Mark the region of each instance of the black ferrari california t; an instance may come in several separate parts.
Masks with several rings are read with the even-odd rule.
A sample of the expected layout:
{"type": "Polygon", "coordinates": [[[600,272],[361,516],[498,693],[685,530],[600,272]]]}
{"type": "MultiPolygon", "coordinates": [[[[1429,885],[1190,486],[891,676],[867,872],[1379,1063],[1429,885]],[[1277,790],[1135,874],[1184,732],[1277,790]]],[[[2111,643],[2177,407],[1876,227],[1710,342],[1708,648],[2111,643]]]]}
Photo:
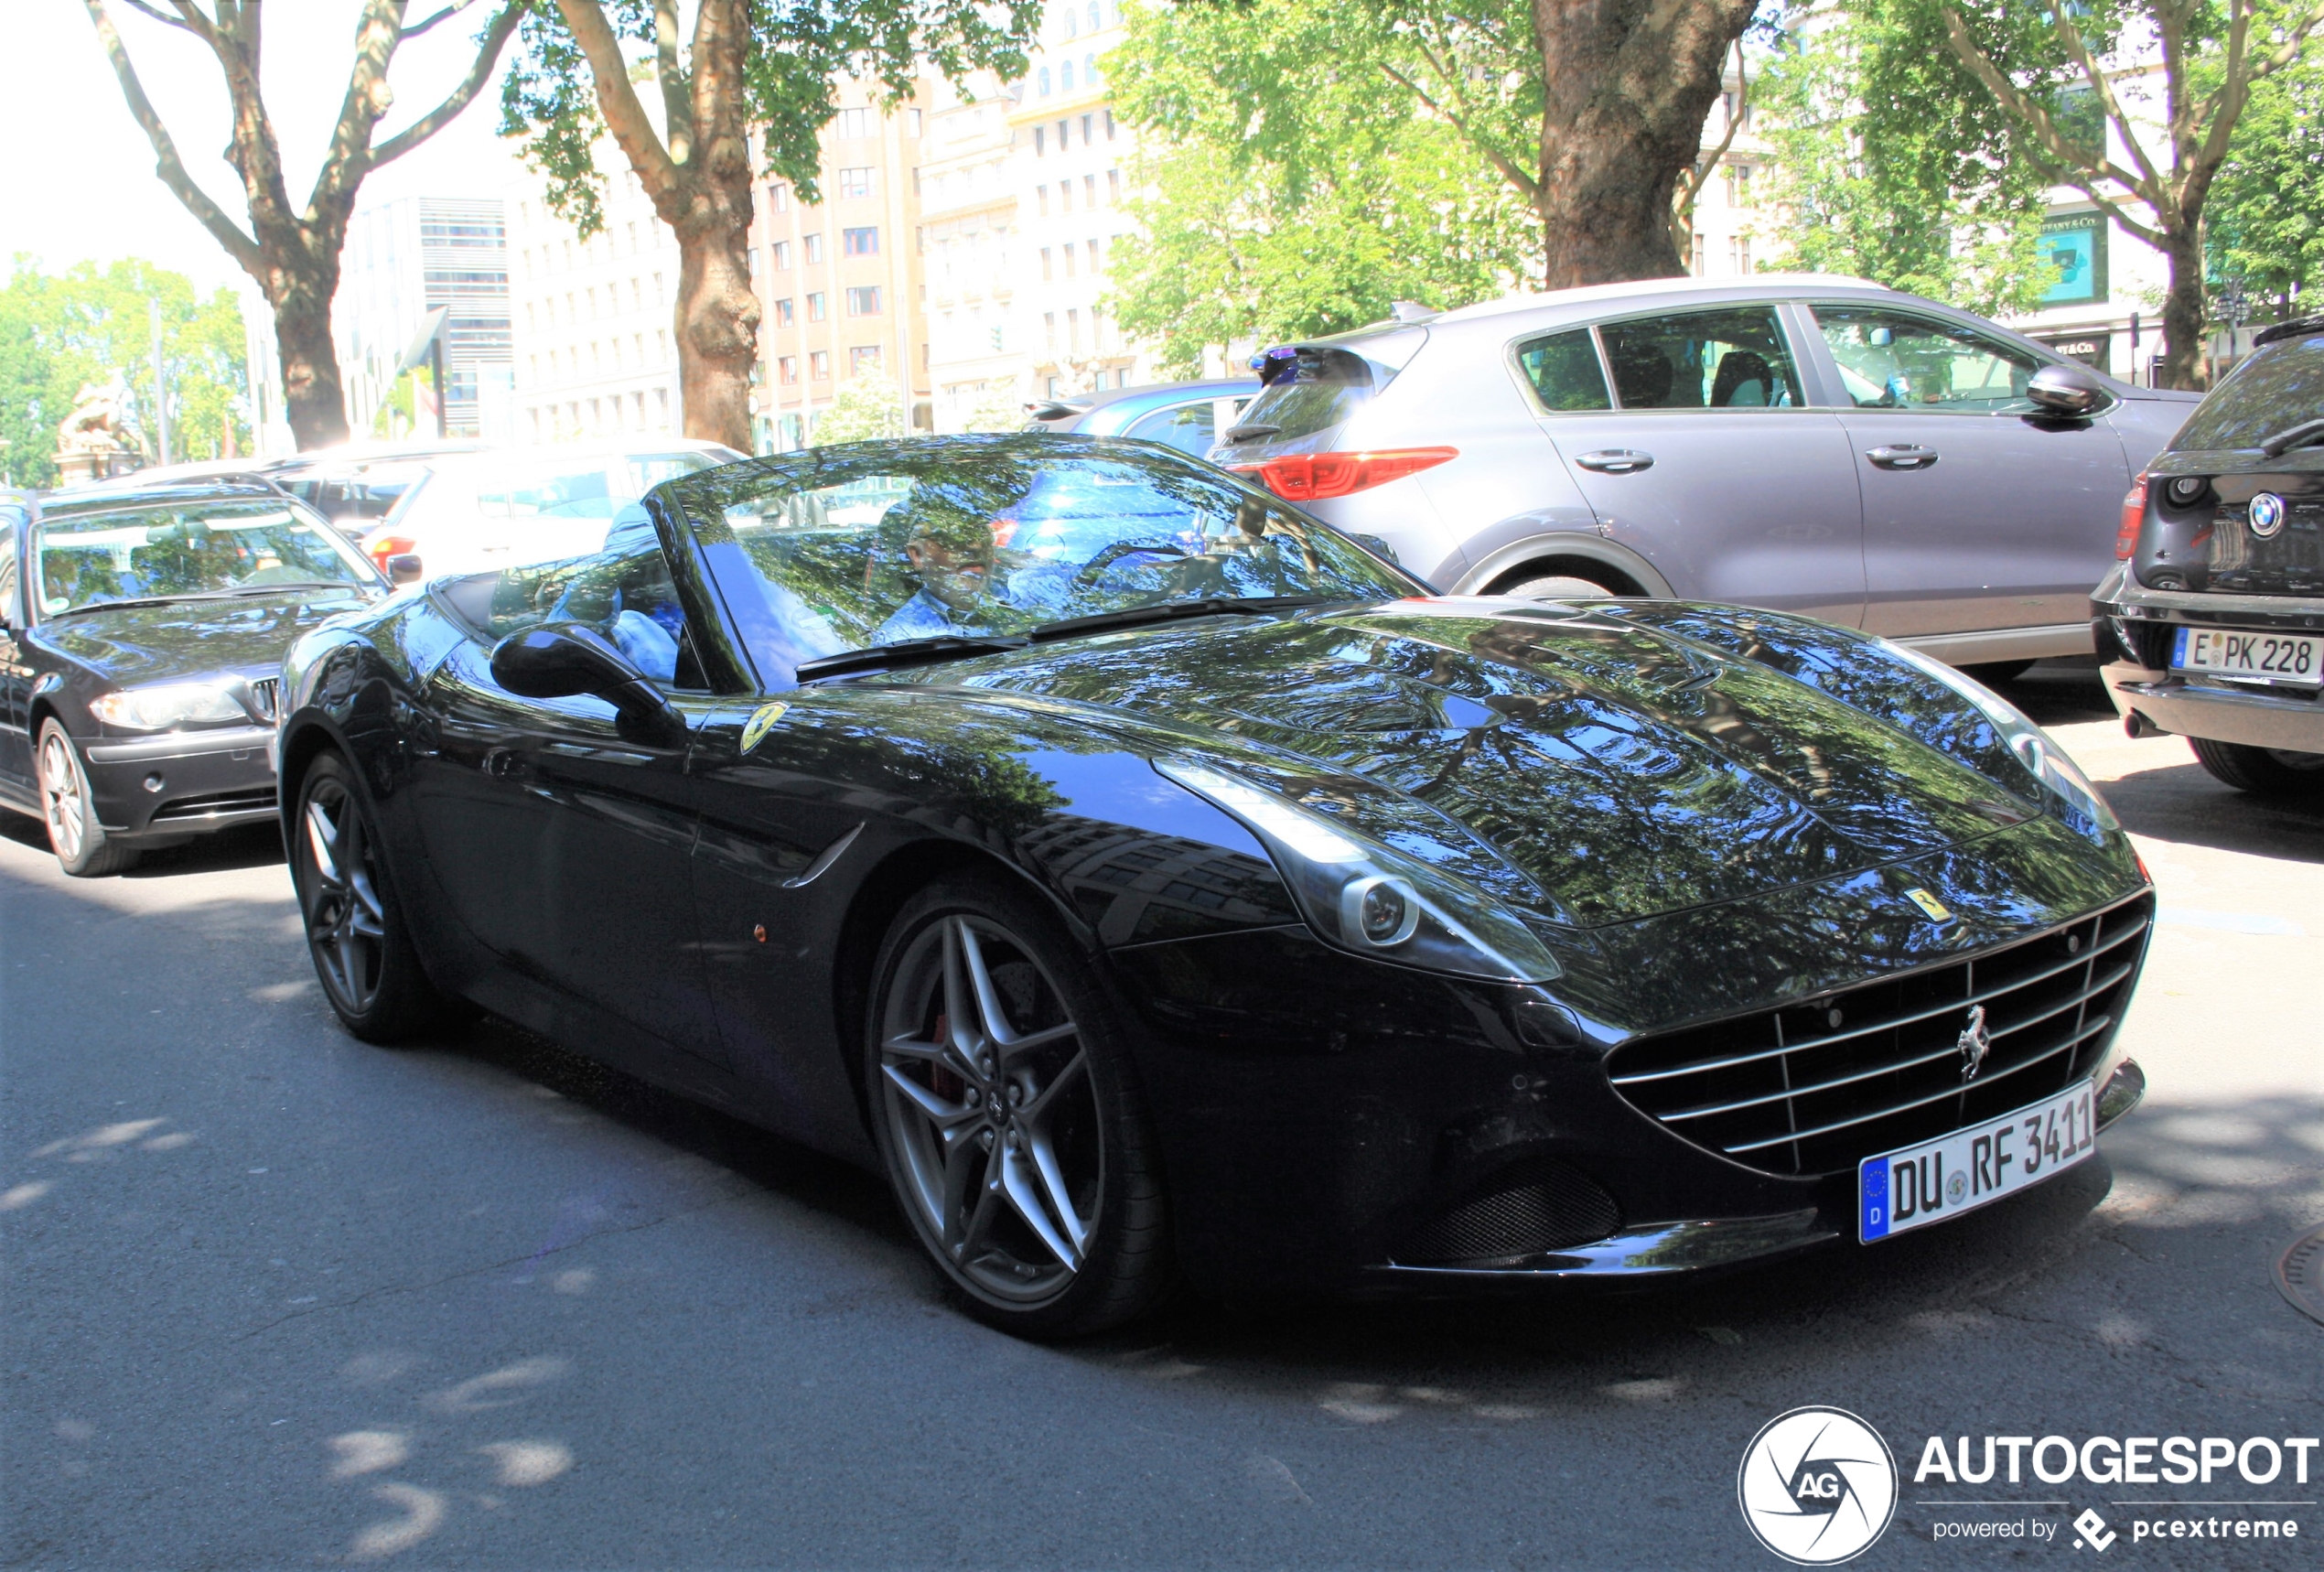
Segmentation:
{"type": "Polygon", "coordinates": [[[2075,766],[2010,705],[1944,667],[1863,633],[1778,614],[1677,602],[1442,598],[1359,544],[1227,474],[1143,442],[1011,436],[857,444],[732,465],[662,485],[594,556],[438,582],[305,636],[287,662],[279,759],[294,872],[318,975],[357,1036],[402,1039],[464,1000],[827,1151],[883,1168],[926,1251],[976,1313],[1028,1335],[1071,1335],[1135,1317],[1177,1279],[1215,1295],[1402,1292],[1683,1274],[1937,1223],[2073,1165],[2144,1085],[2112,1045],[2144,955],[2152,888],[2125,835],[2075,766]]]}
{"type": "Polygon", "coordinates": [[[144,853],[238,824],[271,823],[278,814],[272,756],[280,662],[296,637],[327,619],[384,596],[388,581],[317,512],[264,480],[222,479],[99,488],[43,497],[0,496],[0,805],[41,817],[60,866],[68,874],[89,878],[124,871],[144,853]]]}

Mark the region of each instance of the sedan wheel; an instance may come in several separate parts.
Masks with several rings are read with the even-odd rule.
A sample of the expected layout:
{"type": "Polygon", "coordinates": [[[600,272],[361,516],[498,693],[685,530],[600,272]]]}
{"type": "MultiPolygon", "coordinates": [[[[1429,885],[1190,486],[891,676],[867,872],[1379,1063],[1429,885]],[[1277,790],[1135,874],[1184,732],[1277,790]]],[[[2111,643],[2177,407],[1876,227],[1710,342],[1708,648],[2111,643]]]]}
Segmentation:
{"type": "Polygon", "coordinates": [[[927,891],[899,918],[884,951],[868,1064],[877,1136],[898,1198],[928,1251],[984,1319],[1031,1336],[1074,1335],[1120,1322],[1148,1308],[1169,1278],[1157,1168],[1130,1071],[1100,989],[1085,963],[1037,905],[1004,887],[961,883],[927,891]]]}
{"type": "Polygon", "coordinates": [[[124,871],[137,862],[138,850],[110,838],[97,818],[85,770],[67,732],[52,718],[43,725],[38,752],[39,794],[50,845],[62,870],[72,877],[101,877],[124,871]]]}
{"type": "Polygon", "coordinates": [[[312,763],[302,785],[291,850],[294,876],[312,959],[332,1008],[353,1035],[375,1042],[399,1041],[443,1017],[447,1003],[427,980],[382,874],[378,837],[368,807],[354,789],[350,772],[339,756],[328,754],[312,763]]]}
{"type": "Polygon", "coordinates": [[[2204,770],[2224,784],[2254,795],[2293,798],[2324,796],[2324,755],[2221,742],[2206,738],[2190,738],[2191,748],[2204,770]]]}

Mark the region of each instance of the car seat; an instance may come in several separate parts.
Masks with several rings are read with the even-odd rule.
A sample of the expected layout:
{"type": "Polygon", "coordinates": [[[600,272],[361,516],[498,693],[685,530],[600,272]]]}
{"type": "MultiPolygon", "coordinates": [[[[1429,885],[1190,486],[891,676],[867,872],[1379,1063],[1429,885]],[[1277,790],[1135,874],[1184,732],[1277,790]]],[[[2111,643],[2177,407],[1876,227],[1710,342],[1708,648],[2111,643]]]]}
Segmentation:
{"type": "Polygon", "coordinates": [[[1759,352],[1737,349],[1722,355],[1716,372],[1710,404],[1714,407],[1760,407],[1775,403],[1776,382],[1770,363],[1759,352]]]}

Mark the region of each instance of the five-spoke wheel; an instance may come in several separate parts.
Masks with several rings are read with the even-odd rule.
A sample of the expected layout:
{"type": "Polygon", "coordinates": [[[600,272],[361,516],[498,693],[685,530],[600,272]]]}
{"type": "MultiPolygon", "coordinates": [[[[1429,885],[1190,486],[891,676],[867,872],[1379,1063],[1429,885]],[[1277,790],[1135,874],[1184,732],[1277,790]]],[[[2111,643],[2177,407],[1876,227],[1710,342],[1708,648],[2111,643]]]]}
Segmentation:
{"type": "Polygon", "coordinates": [[[1157,1168],[1127,1062],[1087,964],[1029,899],[1005,887],[979,882],[941,886],[920,896],[899,918],[883,953],[867,1063],[878,1139],[898,1197],[931,1255],[987,1319],[1037,1335],[1069,1335],[1123,1320],[1148,1305],[1168,1276],[1157,1168]]]}
{"type": "Polygon", "coordinates": [[[98,820],[86,772],[71,740],[59,723],[52,718],[44,723],[37,753],[40,802],[50,845],[61,868],[73,877],[100,877],[123,871],[137,862],[138,850],[109,836],[98,820]]]}
{"type": "Polygon", "coordinates": [[[343,759],[327,753],[311,762],[300,788],[289,853],[311,956],[331,1007],[350,1030],[369,1041],[397,1041],[441,1018],[447,1006],[423,972],[384,878],[375,825],[343,759]]]}

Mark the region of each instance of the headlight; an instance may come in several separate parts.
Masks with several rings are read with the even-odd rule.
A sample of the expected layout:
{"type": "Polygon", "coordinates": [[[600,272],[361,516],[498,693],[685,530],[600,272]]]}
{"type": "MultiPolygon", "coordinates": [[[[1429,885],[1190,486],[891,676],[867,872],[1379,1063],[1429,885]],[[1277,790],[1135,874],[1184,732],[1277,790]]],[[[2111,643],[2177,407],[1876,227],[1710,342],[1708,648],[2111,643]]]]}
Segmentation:
{"type": "Polygon", "coordinates": [[[2070,809],[2088,818],[2103,830],[2116,830],[2121,826],[2090,781],[2066,752],[2011,704],[1959,671],[1907,646],[1889,643],[1892,653],[1954,691],[1987,717],[2012,753],[2038,782],[2070,809]]]}
{"type": "Polygon", "coordinates": [[[1261,839],[1311,929],[1326,942],[1345,951],[1435,972],[1509,981],[1548,982],[1562,975],[1562,968],[1535,935],[1491,897],[1445,873],[1235,776],[1191,762],[1167,760],[1156,764],[1160,772],[1235,817],[1261,839]]]}
{"type": "Polygon", "coordinates": [[[227,688],[205,684],[184,684],[126,689],[105,694],[91,702],[91,712],[105,725],[133,730],[164,730],[183,724],[249,719],[249,714],[227,688]]]}

